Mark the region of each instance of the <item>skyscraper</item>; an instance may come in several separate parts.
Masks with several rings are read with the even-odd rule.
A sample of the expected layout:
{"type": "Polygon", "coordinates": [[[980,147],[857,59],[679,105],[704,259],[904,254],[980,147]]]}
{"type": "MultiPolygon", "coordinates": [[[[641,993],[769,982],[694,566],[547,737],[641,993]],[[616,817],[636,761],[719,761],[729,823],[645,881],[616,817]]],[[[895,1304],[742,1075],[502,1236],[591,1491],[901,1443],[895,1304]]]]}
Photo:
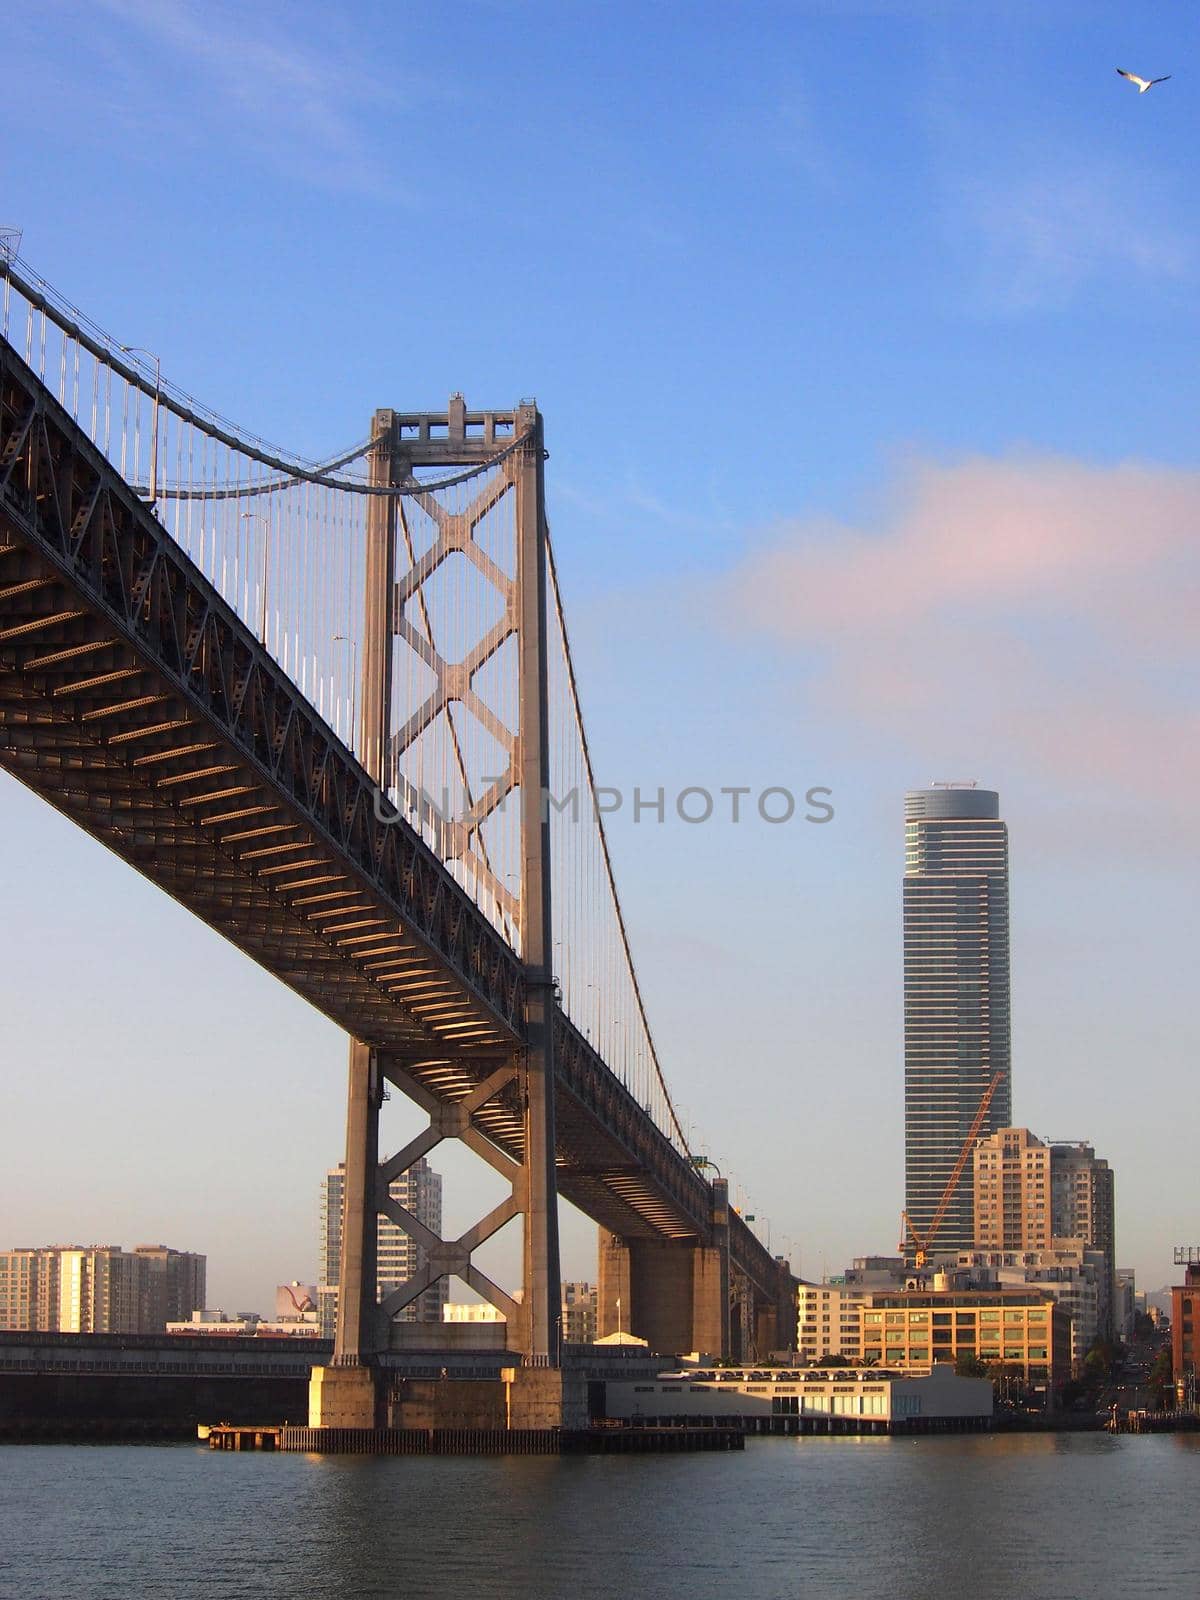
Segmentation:
{"type": "MultiPolygon", "coordinates": [[[[327,1171],[322,1187],[319,1250],[318,1303],[322,1336],[332,1338],[335,1333],[343,1215],[344,1163],[327,1171]]],[[[425,1266],[426,1254],[391,1218],[379,1214],[377,1230],[377,1296],[379,1300],[417,1274],[425,1266]]],[[[389,1194],[431,1231],[440,1236],[442,1221],[442,1179],[423,1157],[390,1183],[389,1194]]],[[[448,1281],[443,1277],[399,1313],[398,1321],[440,1322],[448,1291],[448,1281]]]]}
{"type": "MultiPolygon", "coordinates": [[[[998,795],[969,783],[940,783],[905,795],[905,873],[903,884],[905,1088],[905,1196],[910,1228],[924,1240],[986,1091],[996,1073],[1002,1074],[979,1132],[986,1135],[1011,1123],[1009,916],[1007,827],[1000,819],[998,795]]],[[[974,1183],[969,1159],[932,1245],[939,1251],[970,1249],[974,1236],[974,1183]]]]}

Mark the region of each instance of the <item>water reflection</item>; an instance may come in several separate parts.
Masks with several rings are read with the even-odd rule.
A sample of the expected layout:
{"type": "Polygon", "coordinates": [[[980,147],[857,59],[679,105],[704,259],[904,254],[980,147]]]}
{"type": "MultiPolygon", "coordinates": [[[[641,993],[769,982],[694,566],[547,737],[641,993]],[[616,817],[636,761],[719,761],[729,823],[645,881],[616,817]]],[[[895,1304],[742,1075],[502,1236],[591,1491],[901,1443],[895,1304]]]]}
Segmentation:
{"type": "Polygon", "coordinates": [[[517,1600],[778,1600],[782,1596],[856,1597],[975,1596],[982,1600],[1195,1596],[1200,1590],[1193,1512],[1200,1483],[1200,1439],[1196,1436],[1111,1437],[1091,1434],[882,1439],[810,1439],[753,1441],[744,1454],[653,1457],[471,1459],[254,1456],[191,1449],[16,1447],[0,1449],[0,1501],[6,1517],[2,1593],[22,1596],[266,1598],[314,1593],[338,1597],[496,1597],[517,1600]]]}

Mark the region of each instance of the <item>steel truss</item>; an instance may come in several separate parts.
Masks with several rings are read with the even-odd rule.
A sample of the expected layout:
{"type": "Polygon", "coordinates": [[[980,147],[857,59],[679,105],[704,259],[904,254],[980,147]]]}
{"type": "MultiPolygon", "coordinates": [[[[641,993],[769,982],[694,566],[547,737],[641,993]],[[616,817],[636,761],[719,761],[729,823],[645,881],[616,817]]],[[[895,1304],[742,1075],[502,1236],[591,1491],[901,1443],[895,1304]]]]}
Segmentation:
{"type": "MultiPolygon", "coordinates": [[[[521,960],[402,816],[381,798],[369,775],[127,484],[7,343],[0,340],[0,765],[241,948],[382,1059],[397,1065],[418,1104],[460,1105],[528,1044],[528,974],[521,960]]],[[[557,1006],[550,1005],[558,1190],[605,1228],[624,1237],[705,1238],[711,1224],[711,1191],[557,1006]]],[[[525,1112],[520,1071],[468,1112],[473,1137],[487,1141],[491,1163],[525,1163],[525,1112]]],[[[773,1291],[776,1264],[736,1216],[731,1224],[731,1259],[766,1296],[773,1291]]],[[[399,458],[423,420],[396,415],[399,458]]]]}

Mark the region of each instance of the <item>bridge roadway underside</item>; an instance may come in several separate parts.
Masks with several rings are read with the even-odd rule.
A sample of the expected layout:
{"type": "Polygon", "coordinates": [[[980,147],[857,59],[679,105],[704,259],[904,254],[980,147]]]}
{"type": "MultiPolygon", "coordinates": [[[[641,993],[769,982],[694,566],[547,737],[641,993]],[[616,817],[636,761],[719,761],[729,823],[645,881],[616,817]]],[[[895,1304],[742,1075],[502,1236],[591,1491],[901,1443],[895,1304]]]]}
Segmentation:
{"type": "MultiPolygon", "coordinates": [[[[522,1048],[525,994],[521,961],[411,828],[379,799],[365,771],[143,503],[12,350],[0,340],[0,765],[354,1036],[388,1054],[442,1102],[456,1103],[522,1048]]],[[[559,1191],[614,1236],[706,1244],[712,1233],[712,1192],[561,1012],[555,1017],[557,1158],[559,1191]]],[[[516,1160],[522,1157],[525,1118],[516,1079],[472,1117],[479,1132],[516,1160]]],[[[767,1300],[775,1297],[779,1268],[747,1228],[733,1235],[733,1263],[767,1300]]]]}

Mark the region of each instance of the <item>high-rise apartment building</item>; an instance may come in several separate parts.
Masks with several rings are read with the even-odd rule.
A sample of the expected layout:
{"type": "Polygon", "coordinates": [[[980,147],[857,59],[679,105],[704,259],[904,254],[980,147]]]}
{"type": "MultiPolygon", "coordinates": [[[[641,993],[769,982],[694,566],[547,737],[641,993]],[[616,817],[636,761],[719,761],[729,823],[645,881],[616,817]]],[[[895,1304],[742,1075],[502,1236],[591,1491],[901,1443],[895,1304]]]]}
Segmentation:
{"type": "Polygon", "coordinates": [[[1002,1128],[978,1140],[974,1152],[974,1246],[984,1251],[1021,1251],[1049,1249],[1052,1236],[1051,1189],[1051,1160],[1049,1148],[1025,1128],[1002,1128]]]}
{"type": "Polygon", "coordinates": [[[133,1254],[144,1264],[142,1278],[142,1322],[145,1331],[159,1331],[170,1321],[185,1321],[206,1305],[206,1256],[191,1252],[179,1251],[160,1244],[135,1246],[133,1254]]]}
{"type": "Polygon", "coordinates": [[[1115,1223],[1113,1174],[1106,1160],[1096,1158],[1093,1146],[1080,1142],[1047,1144],[1022,1128],[1003,1128],[979,1140],[974,1151],[975,1248],[982,1251],[1042,1251],[1075,1245],[1095,1253],[1103,1265],[1097,1279],[1098,1313],[1093,1333],[1110,1340],[1116,1331],[1115,1298],[1115,1223]]]}
{"type": "Polygon", "coordinates": [[[133,1253],[116,1246],[54,1246],[0,1252],[0,1329],[20,1331],[52,1331],[82,1333],[151,1333],[164,1331],[168,1320],[187,1318],[204,1305],[206,1257],[161,1246],[139,1246],[133,1253]]]}
{"type": "Polygon", "coordinates": [[[1106,1159],[1097,1158],[1092,1144],[1081,1142],[1051,1142],[1050,1154],[1052,1230],[1056,1237],[1081,1239],[1104,1255],[1106,1266],[1100,1309],[1100,1333],[1107,1340],[1114,1338],[1116,1266],[1115,1241],[1115,1185],[1113,1172],[1106,1159]]]}
{"type": "MultiPolygon", "coordinates": [[[[907,793],[905,804],[905,873],[903,883],[906,1210],[913,1233],[924,1240],[992,1077],[1001,1075],[980,1131],[987,1135],[1011,1122],[1008,840],[1006,824],[1000,820],[998,794],[969,783],[944,783],[907,793]]],[[[969,1249],[974,1242],[974,1196],[969,1167],[957,1184],[932,1247],[937,1251],[969,1249]]]]}
{"type": "Polygon", "coordinates": [[[54,1331],[57,1327],[58,1305],[58,1256],[54,1251],[32,1248],[17,1248],[0,1253],[0,1331],[54,1331]]]}
{"type": "MultiPolygon", "coordinates": [[[[344,1163],[327,1171],[322,1187],[319,1250],[318,1300],[322,1337],[335,1336],[343,1217],[344,1163]]],[[[427,1253],[390,1218],[380,1214],[377,1220],[377,1298],[382,1298],[424,1270],[427,1253]]],[[[440,1236],[442,1223],[442,1180],[423,1156],[407,1171],[391,1181],[389,1189],[392,1198],[409,1210],[421,1224],[440,1236]]],[[[400,1312],[397,1320],[412,1322],[441,1322],[449,1284],[443,1277],[400,1312]]]]}

